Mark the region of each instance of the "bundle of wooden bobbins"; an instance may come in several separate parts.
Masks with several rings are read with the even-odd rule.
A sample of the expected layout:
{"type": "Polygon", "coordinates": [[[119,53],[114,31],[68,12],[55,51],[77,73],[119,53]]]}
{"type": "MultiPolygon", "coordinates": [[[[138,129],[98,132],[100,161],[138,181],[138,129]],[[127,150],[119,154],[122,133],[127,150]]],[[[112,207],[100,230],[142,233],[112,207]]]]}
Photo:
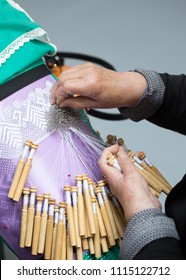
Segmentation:
{"type": "Polygon", "coordinates": [[[31,251],[32,255],[43,254],[44,259],[61,260],[83,259],[83,252],[88,250],[90,254],[94,254],[96,258],[100,258],[104,252],[108,252],[111,247],[116,245],[120,246],[124,231],[125,225],[125,220],[123,211],[117,199],[111,194],[108,186],[106,180],[95,182],[85,174],[75,176],[75,186],[64,186],[65,197],[65,201],[61,202],[56,206],[56,199],[50,198],[50,193],[39,194],[37,195],[35,187],[27,188],[23,188],[23,205],[21,219],[20,244],[20,248],[31,247],[31,251]]]}
{"type": "MultiPolygon", "coordinates": [[[[56,204],[56,199],[50,197],[50,193],[38,194],[36,187],[25,188],[25,184],[32,164],[32,159],[38,145],[27,139],[17,167],[8,195],[11,198],[16,201],[20,200],[21,194],[23,194],[23,204],[21,217],[20,244],[20,248],[30,247],[32,255],[42,254],[46,260],[70,260],[75,259],[82,260],[85,251],[95,255],[95,258],[101,258],[102,254],[108,252],[111,247],[116,245],[120,246],[123,236],[126,224],[123,210],[117,199],[112,194],[106,179],[96,182],[89,178],[87,174],[77,175],[73,186],[68,185],[64,186],[64,200],[56,204]]],[[[153,194],[158,197],[163,192],[168,195],[172,187],[158,170],[147,158],[144,151],[136,154],[127,148],[122,138],[117,139],[115,135],[107,135],[107,144],[108,146],[116,143],[123,146],[136,168],[147,181],[150,188],[153,194]]],[[[116,155],[110,154],[107,163],[121,171],[116,155]]]]}
{"type": "MultiPolygon", "coordinates": [[[[146,180],[149,186],[151,191],[156,197],[160,196],[161,192],[168,194],[172,188],[172,187],[157,168],[157,167],[153,165],[147,157],[145,153],[143,152],[134,153],[132,150],[128,149],[124,142],[125,141],[121,138],[117,139],[118,138],[114,135],[109,134],[107,137],[107,145],[110,145],[117,144],[123,147],[128,154],[129,157],[138,171],[146,180]]],[[[119,156],[117,155],[110,154],[107,163],[110,165],[116,168],[121,171],[117,158],[119,156]]]]}

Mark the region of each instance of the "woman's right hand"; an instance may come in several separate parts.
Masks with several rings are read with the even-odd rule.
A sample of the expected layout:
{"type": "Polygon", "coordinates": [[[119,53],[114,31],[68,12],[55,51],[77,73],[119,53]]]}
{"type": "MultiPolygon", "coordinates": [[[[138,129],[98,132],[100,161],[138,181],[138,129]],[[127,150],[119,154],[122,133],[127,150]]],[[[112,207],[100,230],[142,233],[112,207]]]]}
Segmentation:
{"type": "Polygon", "coordinates": [[[70,107],[75,109],[94,108],[111,108],[130,107],[136,104],[141,96],[144,92],[146,88],[147,84],[145,78],[141,74],[133,72],[116,72],[96,65],[91,63],[85,63],[87,64],[77,65],[63,72],[59,77],[57,81],[54,85],[51,91],[51,104],[57,104],[62,107],[70,107]]]}

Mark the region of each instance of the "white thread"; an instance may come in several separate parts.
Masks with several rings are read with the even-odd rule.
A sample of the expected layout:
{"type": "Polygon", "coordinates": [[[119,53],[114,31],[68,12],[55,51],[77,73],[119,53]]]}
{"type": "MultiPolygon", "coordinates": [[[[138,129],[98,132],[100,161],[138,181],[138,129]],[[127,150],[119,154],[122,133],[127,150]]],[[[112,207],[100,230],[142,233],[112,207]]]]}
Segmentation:
{"type": "Polygon", "coordinates": [[[83,186],[84,194],[88,189],[88,181],[87,180],[83,180],[83,186]]]}
{"type": "Polygon", "coordinates": [[[104,203],[101,193],[98,193],[97,195],[99,204],[100,206],[104,205],[104,203]]]}
{"type": "Polygon", "coordinates": [[[36,211],[39,213],[41,213],[42,206],[42,202],[40,201],[38,201],[36,207],[36,211]]]}
{"type": "Polygon", "coordinates": [[[25,160],[23,161],[25,161],[28,155],[28,154],[30,147],[26,145],[25,146],[22,153],[21,158],[25,160]]]}
{"type": "Polygon", "coordinates": [[[66,203],[69,205],[71,205],[71,198],[70,191],[66,191],[66,203]]]}
{"type": "Polygon", "coordinates": [[[52,216],[54,215],[54,205],[49,205],[49,215],[52,216]]]}
{"type": "Polygon", "coordinates": [[[64,214],[64,208],[60,208],[59,215],[59,220],[63,220],[64,214]]]}
{"type": "Polygon", "coordinates": [[[24,196],[23,201],[23,205],[28,205],[28,196],[26,196],[28,195],[24,196]]]}
{"type": "Polygon", "coordinates": [[[73,206],[77,206],[77,196],[76,192],[72,192],[72,194],[73,206]]]}
{"type": "Polygon", "coordinates": [[[143,159],[143,160],[148,166],[152,167],[153,166],[150,161],[146,158],[143,159]]]}
{"type": "Polygon", "coordinates": [[[28,159],[28,160],[33,159],[34,153],[35,153],[35,149],[32,148],[29,154],[28,159]]]}
{"type": "Polygon", "coordinates": [[[101,189],[103,198],[105,199],[103,200],[107,200],[108,199],[106,191],[104,186],[101,187],[101,189]]]}
{"type": "Polygon", "coordinates": [[[55,212],[54,221],[55,224],[58,224],[59,216],[59,212],[55,212]]]}
{"type": "Polygon", "coordinates": [[[112,166],[121,172],[122,172],[121,167],[120,167],[118,162],[114,161],[112,165],[112,166]]]}
{"type": "Polygon", "coordinates": [[[136,162],[134,162],[134,166],[135,164],[139,169],[143,171],[144,170],[143,167],[136,162]]]}
{"type": "Polygon", "coordinates": [[[46,198],[44,199],[43,212],[47,212],[48,210],[48,199],[46,198]]]}
{"type": "Polygon", "coordinates": [[[89,191],[91,196],[93,197],[94,195],[94,190],[93,185],[89,185],[89,191]]]}
{"type": "Polygon", "coordinates": [[[97,212],[96,203],[94,203],[96,202],[92,203],[93,213],[96,214],[97,212]]]}
{"type": "Polygon", "coordinates": [[[30,205],[31,205],[35,204],[35,200],[36,194],[35,192],[32,192],[30,196],[30,205]]]}

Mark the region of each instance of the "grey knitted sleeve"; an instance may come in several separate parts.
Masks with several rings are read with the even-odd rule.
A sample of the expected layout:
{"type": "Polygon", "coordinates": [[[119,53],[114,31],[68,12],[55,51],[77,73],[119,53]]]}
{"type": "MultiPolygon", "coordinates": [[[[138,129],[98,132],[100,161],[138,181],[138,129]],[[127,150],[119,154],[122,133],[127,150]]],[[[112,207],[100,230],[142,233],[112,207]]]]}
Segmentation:
{"type": "Polygon", "coordinates": [[[144,246],[157,239],[168,237],[171,237],[179,240],[179,237],[173,219],[167,217],[162,211],[158,209],[151,208],[142,211],[134,215],[128,223],[126,227],[122,244],[120,251],[120,259],[126,260],[130,260],[134,258],[134,257],[144,246]]]}
{"type": "Polygon", "coordinates": [[[132,72],[137,72],[143,75],[145,78],[147,82],[147,88],[143,95],[141,97],[137,104],[136,104],[132,107],[126,107],[118,108],[121,113],[122,114],[126,117],[129,118],[134,121],[139,121],[143,119],[146,119],[151,116],[158,110],[161,105],[163,101],[165,89],[165,86],[163,81],[159,74],[157,72],[150,70],[136,69],[132,72]]]}

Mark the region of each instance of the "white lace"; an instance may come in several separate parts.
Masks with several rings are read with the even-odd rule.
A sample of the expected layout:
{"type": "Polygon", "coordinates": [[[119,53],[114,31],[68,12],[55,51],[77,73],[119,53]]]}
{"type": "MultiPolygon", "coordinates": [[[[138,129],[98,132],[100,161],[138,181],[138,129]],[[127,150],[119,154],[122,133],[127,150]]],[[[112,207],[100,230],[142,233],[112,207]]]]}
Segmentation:
{"type": "Polygon", "coordinates": [[[50,44],[50,42],[45,31],[44,30],[40,28],[36,28],[36,29],[30,31],[26,33],[25,33],[19,37],[6,47],[0,54],[0,68],[2,64],[6,62],[6,60],[10,58],[15,52],[16,51],[20,49],[24,44],[34,39],[40,40],[50,44]]]}

